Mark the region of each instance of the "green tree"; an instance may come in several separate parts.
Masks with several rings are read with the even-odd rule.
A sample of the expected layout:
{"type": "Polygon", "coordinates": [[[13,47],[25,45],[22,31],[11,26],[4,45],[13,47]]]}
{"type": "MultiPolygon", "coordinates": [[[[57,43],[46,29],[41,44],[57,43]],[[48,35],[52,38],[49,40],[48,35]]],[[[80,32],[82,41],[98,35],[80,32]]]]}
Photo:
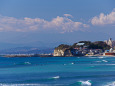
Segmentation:
{"type": "Polygon", "coordinates": [[[103,50],[110,49],[110,46],[105,43],[106,42],[101,41],[97,41],[92,43],[91,43],[88,48],[91,49],[102,49],[103,50]]]}
{"type": "Polygon", "coordinates": [[[60,49],[71,48],[71,46],[70,45],[62,44],[55,48],[56,49],[60,49]]]}

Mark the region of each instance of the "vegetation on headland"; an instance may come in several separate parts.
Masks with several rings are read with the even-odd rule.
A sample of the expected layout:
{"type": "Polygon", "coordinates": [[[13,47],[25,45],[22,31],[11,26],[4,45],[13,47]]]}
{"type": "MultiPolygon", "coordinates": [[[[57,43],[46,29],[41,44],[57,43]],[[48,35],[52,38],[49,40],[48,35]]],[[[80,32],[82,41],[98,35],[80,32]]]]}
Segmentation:
{"type": "Polygon", "coordinates": [[[63,50],[67,49],[71,49],[73,47],[71,46],[66,44],[62,44],[55,48],[56,49],[63,50]]]}
{"type": "Polygon", "coordinates": [[[92,55],[102,55],[103,51],[110,49],[111,47],[104,42],[102,41],[90,42],[92,41],[79,41],[78,43],[74,43],[73,45],[62,44],[55,48],[54,52],[54,56],[77,56],[92,55]]]}
{"type": "Polygon", "coordinates": [[[106,42],[100,41],[93,42],[89,41],[79,41],[78,43],[74,43],[73,45],[62,44],[55,48],[56,49],[62,49],[60,50],[68,49],[79,48],[83,48],[84,47],[88,49],[99,49],[106,50],[110,49],[110,46],[105,43],[106,42]],[[76,45],[79,43],[85,43],[82,45],[76,45]]]}

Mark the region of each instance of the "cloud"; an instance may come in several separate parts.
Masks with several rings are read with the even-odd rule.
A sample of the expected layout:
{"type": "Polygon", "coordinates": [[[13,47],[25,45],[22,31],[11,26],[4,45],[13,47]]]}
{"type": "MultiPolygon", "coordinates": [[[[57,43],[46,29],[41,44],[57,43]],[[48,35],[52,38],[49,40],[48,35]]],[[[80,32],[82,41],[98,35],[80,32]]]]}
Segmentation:
{"type": "Polygon", "coordinates": [[[91,23],[94,25],[106,25],[111,24],[115,25],[115,8],[111,13],[106,15],[103,13],[101,13],[98,17],[96,16],[91,19],[91,23]]]}
{"type": "Polygon", "coordinates": [[[69,14],[64,14],[65,17],[69,17],[73,18],[73,16],[69,14]]]}
{"type": "Polygon", "coordinates": [[[77,22],[70,20],[72,19],[67,18],[68,16],[72,16],[69,14],[63,14],[67,17],[63,17],[58,16],[55,18],[54,18],[50,21],[45,20],[40,18],[34,18],[34,19],[26,17],[22,19],[16,19],[18,18],[4,16],[0,16],[0,31],[13,31],[22,32],[33,31],[37,31],[42,30],[40,31],[45,30],[56,30],[60,32],[71,32],[77,30],[81,30],[82,28],[86,28],[89,26],[86,24],[81,23],[83,22],[77,22]]]}

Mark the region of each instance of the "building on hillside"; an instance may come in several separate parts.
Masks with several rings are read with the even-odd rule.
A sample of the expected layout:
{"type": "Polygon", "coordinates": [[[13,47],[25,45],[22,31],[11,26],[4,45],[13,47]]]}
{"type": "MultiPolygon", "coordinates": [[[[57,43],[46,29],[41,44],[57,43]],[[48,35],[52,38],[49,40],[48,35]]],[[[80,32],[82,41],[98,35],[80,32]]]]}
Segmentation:
{"type": "Polygon", "coordinates": [[[112,40],[112,38],[108,38],[110,39],[108,40],[103,41],[112,48],[114,48],[115,46],[115,41],[112,40]]]}

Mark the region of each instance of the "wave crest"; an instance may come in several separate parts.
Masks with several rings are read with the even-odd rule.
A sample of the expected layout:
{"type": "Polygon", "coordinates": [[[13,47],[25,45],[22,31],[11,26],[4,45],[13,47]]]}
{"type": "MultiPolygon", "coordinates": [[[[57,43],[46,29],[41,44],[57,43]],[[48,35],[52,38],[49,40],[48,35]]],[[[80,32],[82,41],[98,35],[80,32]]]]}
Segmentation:
{"type": "Polygon", "coordinates": [[[103,86],[115,86],[115,81],[114,81],[110,83],[109,83],[106,85],[103,86]]]}
{"type": "Polygon", "coordinates": [[[90,80],[86,80],[88,81],[79,81],[82,86],[91,86],[92,84],[90,80]]]}

